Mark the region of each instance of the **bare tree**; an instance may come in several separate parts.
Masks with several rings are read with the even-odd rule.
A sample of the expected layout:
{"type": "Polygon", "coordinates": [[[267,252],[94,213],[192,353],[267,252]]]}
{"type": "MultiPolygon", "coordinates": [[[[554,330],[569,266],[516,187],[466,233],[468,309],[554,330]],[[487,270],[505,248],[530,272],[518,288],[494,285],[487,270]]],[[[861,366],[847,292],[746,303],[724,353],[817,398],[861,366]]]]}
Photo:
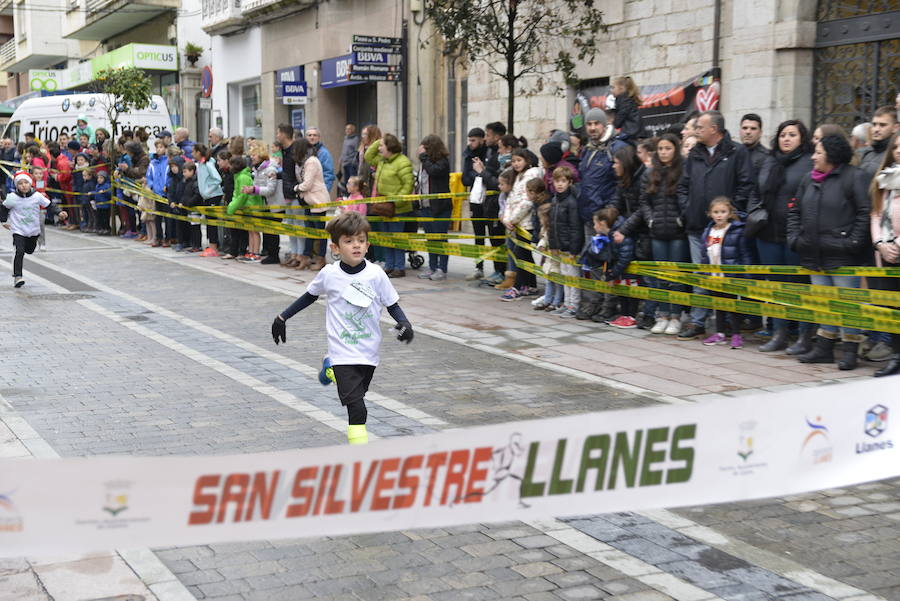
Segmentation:
{"type": "Polygon", "coordinates": [[[517,82],[527,75],[536,76],[535,89],[543,89],[546,84],[545,76],[562,72],[566,85],[575,85],[578,81],[575,72],[575,61],[593,63],[597,54],[597,36],[608,28],[603,22],[602,11],[596,8],[594,0],[426,0],[424,4],[426,14],[443,40],[446,52],[453,56],[467,58],[470,64],[484,62],[489,72],[504,79],[507,85],[507,124],[511,132],[514,128],[514,102],[517,82]]]}

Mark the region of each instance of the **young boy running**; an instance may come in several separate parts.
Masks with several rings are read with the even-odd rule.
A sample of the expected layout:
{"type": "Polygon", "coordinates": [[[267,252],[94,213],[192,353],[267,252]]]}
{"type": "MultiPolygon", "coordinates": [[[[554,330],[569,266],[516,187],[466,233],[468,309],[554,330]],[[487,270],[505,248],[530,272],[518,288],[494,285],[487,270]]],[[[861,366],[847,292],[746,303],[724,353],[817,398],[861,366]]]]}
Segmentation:
{"type": "MultiPolygon", "coordinates": [[[[2,226],[12,231],[15,251],[13,269],[14,287],[19,288],[25,284],[22,273],[24,255],[33,253],[37,245],[41,232],[41,224],[42,220],[41,209],[45,209],[51,205],[50,199],[35,190],[33,177],[25,171],[18,171],[14,177],[16,191],[9,193],[2,204],[8,211],[8,222],[2,226]]],[[[62,211],[59,216],[62,221],[67,218],[67,212],[62,211]]]]}
{"type": "Polygon", "coordinates": [[[332,252],[341,257],[339,262],[328,265],[320,271],[308,286],[306,293],[274,319],[271,329],[275,343],[286,342],[286,321],[325,294],[327,299],[326,324],[329,356],[324,359],[323,372],[327,375],[330,368],[337,386],[339,398],[348,411],[348,440],[350,444],[364,444],[368,442],[366,427],[367,412],[364,399],[379,359],[381,336],[379,319],[383,306],[396,322],[397,339],[408,344],[413,340],[413,329],[398,303],[400,297],[383,270],[364,259],[369,246],[368,235],[370,227],[365,217],[355,212],[347,212],[328,222],[325,229],[330,236],[332,252]]]}

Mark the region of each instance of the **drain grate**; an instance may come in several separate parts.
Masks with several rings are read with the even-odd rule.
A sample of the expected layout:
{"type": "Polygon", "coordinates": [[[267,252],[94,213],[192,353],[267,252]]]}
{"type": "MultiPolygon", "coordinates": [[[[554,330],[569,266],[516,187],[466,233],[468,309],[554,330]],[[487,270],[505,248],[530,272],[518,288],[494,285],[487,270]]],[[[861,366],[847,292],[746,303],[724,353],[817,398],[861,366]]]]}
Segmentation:
{"type": "Polygon", "coordinates": [[[39,300],[58,301],[75,301],[94,298],[94,296],[89,294],[69,293],[48,293],[46,294],[40,294],[32,295],[28,298],[39,300]]]}
{"type": "Polygon", "coordinates": [[[128,315],[123,317],[126,319],[133,321],[140,322],[147,321],[150,319],[149,318],[143,315],[128,315]]]}
{"type": "Polygon", "coordinates": [[[135,594],[128,594],[124,595],[120,595],[116,596],[93,599],[87,600],[85,601],[145,601],[145,597],[143,595],[135,594]]]}

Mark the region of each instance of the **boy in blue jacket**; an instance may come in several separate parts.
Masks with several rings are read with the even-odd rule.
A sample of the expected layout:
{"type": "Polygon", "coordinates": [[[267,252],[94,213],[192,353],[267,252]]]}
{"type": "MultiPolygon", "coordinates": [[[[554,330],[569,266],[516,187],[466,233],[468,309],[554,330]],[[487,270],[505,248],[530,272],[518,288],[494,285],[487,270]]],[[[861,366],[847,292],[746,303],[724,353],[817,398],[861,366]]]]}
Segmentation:
{"type": "MultiPolygon", "coordinates": [[[[633,239],[626,236],[621,238],[621,242],[616,242],[613,235],[625,224],[625,218],[619,215],[618,209],[610,206],[599,210],[593,214],[593,227],[595,234],[581,257],[581,261],[584,271],[590,272],[592,278],[627,285],[637,285],[637,280],[625,279],[625,271],[635,255],[635,244],[633,239]]],[[[605,323],[622,328],[636,328],[635,316],[638,303],[636,298],[622,297],[612,294],[603,294],[603,310],[590,317],[594,322],[605,323]]]]}

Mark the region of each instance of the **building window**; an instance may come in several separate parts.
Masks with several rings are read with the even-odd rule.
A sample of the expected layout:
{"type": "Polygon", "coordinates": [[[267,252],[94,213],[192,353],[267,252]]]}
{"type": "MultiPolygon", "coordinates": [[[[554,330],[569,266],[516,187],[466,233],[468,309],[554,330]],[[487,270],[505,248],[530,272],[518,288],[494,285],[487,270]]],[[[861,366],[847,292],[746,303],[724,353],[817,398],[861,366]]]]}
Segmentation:
{"type": "Polygon", "coordinates": [[[262,138],[262,112],[260,106],[260,83],[241,86],[241,115],[243,135],[245,137],[262,138]]]}

